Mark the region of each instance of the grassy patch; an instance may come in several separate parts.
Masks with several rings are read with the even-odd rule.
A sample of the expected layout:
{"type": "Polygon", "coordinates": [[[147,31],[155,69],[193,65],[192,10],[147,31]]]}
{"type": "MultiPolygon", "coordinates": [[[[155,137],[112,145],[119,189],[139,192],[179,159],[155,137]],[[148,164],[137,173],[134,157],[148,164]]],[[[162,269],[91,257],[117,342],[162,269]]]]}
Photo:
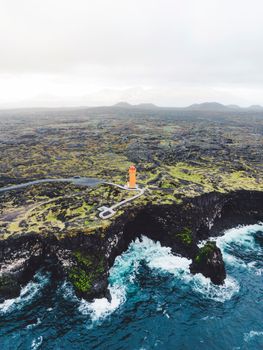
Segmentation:
{"type": "Polygon", "coordinates": [[[93,285],[96,280],[105,270],[104,257],[99,257],[89,254],[78,251],[73,253],[73,254],[77,261],[77,265],[70,270],[69,274],[69,278],[76,289],[82,292],[86,293],[90,292],[93,285]]]}
{"type": "Polygon", "coordinates": [[[182,232],[176,233],[176,237],[180,239],[184,244],[191,244],[193,242],[192,233],[191,229],[190,229],[186,227],[181,231],[182,232]]]}
{"type": "Polygon", "coordinates": [[[212,241],[208,241],[204,246],[199,249],[198,253],[195,258],[195,262],[199,263],[200,262],[209,256],[214,251],[216,247],[216,243],[212,241]]]}
{"type": "Polygon", "coordinates": [[[93,281],[92,274],[88,273],[84,270],[79,268],[72,268],[69,274],[69,277],[76,289],[82,292],[89,292],[91,289],[93,281]]]}
{"type": "Polygon", "coordinates": [[[191,182],[200,184],[200,183],[204,182],[204,176],[198,172],[196,168],[188,165],[185,163],[179,163],[175,166],[170,166],[169,169],[169,173],[170,173],[172,177],[174,177],[178,179],[185,180],[191,182]]]}

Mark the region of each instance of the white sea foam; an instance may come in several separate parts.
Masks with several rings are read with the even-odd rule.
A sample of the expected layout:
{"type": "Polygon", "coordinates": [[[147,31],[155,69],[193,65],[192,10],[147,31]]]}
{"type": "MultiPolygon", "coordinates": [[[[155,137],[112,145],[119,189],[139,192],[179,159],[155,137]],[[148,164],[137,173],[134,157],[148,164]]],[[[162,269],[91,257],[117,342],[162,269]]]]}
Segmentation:
{"type": "Polygon", "coordinates": [[[26,329],[30,329],[29,330],[34,328],[40,324],[41,324],[41,319],[39,318],[37,318],[37,322],[35,323],[30,324],[26,326],[26,329]]]}
{"type": "Polygon", "coordinates": [[[229,246],[233,243],[237,246],[241,247],[243,251],[249,251],[257,249],[260,249],[259,245],[257,245],[254,238],[254,234],[259,231],[263,231],[263,223],[262,223],[257,224],[244,226],[241,226],[225,231],[224,235],[216,238],[217,245],[221,248],[223,252],[225,252],[229,246]]]}
{"type": "Polygon", "coordinates": [[[208,320],[212,320],[217,318],[214,316],[206,316],[200,319],[205,321],[208,320]]]}
{"type": "Polygon", "coordinates": [[[114,311],[118,308],[125,302],[126,294],[124,289],[122,286],[116,285],[117,286],[109,287],[112,299],[110,302],[105,298],[98,298],[93,300],[95,301],[91,302],[87,302],[86,300],[82,299],[79,306],[79,310],[83,315],[87,315],[88,313],[91,317],[91,321],[98,321],[103,319],[114,311]]]}
{"type": "Polygon", "coordinates": [[[78,310],[83,314],[91,316],[92,321],[102,320],[122,305],[125,301],[127,297],[127,291],[131,291],[134,285],[136,276],[140,264],[143,260],[150,269],[164,273],[169,273],[174,275],[175,280],[180,281],[181,286],[185,286],[192,289],[196,293],[201,294],[203,298],[206,298],[221,302],[231,299],[233,295],[239,291],[239,285],[236,280],[229,276],[227,278],[224,285],[220,286],[214,285],[209,278],[205,278],[202,274],[191,275],[189,267],[192,261],[183,257],[173,255],[170,247],[162,247],[160,243],[143,236],[141,240],[137,239],[131,243],[127,251],[120,256],[116,258],[114,265],[110,271],[109,281],[110,285],[109,289],[113,300],[110,303],[106,298],[96,299],[92,302],[81,300],[78,310]]]}
{"type": "MultiPolygon", "coordinates": [[[[240,288],[238,283],[232,276],[227,276],[224,285],[217,286],[212,283],[210,279],[205,277],[201,274],[192,275],[189,268],[192,260],[172,254],[171,248],[161,246],[160,242],[155,242],[148,238],[143,236],[141,240],[137,239],[131,243],[127,251],[116,258],[114,265],[110,270],[109,287],[112,298],[110,303],[106,298],[96,299],[91,303],[84,300],[80,301],[79,311],[84,314],[89,314],[94,322],[103,319],[123,304],[127,297],[127,290],[132,290],[138,269],[142,261],[147,264],[149,268],[156,271],[165,272],[173,274],[175,279],[180,281],[181,285],[190,288],[204,298],[213,300],[219,302],[224,302],[231,299],[234,295],[238,293],[240,288]]],[[[228,229],[222,237],[216,237],[217,244],[222,250],[225,260],[230,264],[236,264],[246,266],[252,269],[254,268],[253,263],[246,264],[242,259],[227,253],[227,248],[233,243],[243,249],[251,250],[257,248],[252,234],[263,229],[263,224],[256,225],[244,226],[229,230],[228,229]]],[[[199,246],[204,245],[206,241],[202,241],[199,246]]]]}
{"type": "Polygon", "coordinates": [[[84,314],[89,314],[94,322],[103,319],[122,305],[126,299],[127,289],[131,289],[140,263],[143,260],[150,264],[151,260],[151,257],[154,256],[161,259],[168,255],[172,256],[170,248],[162,247],[159,242],[156,243],[146,237],[143,237],[142,242],[138,239],[131,243],[127,251],[116,258],[114,265],[110,270],[109,287],[112,299],[110,303],[106,298],[96,299],[92,302],[89,302],[82,300],[79,307],[79,311],[84,314]]]}
{"type": "Polygon", "coordinates": [[[262,249],[259,244],[256,243],[254,236],[255,232],[263,232],[263,223],[262,223],[252,225],[242,226],[225,231],[224,235],[216,238],[215,239],[218,246],[221,250],[223,255],[224,260],[228,265],[237,266],[242,268],[249,269],[257,275],[262,275],[262,269],[257,267],[255,261],[247,263],[241,257],[237,257],[230,253],[236,249],[245,253],[252,254],[256,252],[262,252],[262,249]]]}
{"type": "Polygon", "coordinates": [[[84,299],[79,300],[77,297],[71,284],[67,282],[65,282],[61,285],[60,290],[64,298],[79,303],[78,310],[84,315],[90,315],[93,322],[94,321],[98,321],[103,319],[117,309],[125,300],[125,292],[122,285],[115,284],[114,286],[109,286],[110,293],[112,298],[111,303],[105,298],[97,298],[90,302],[89,302],[84,299]]]}
{"type": "Polygon", "coordinates": [[[246,264],[246,268],[247,268],[256,275],[259,276],[261,276],[263,271],[263,268],[260,268],[256,265],[259,264],[255,261],[251,261],[253,262],[250,262],[246,264]]]}
{"type": "Polygon", "coordinates": [[[191,275],[190,270],[190,265],[192,260],[184,257],[176,256],[171,253],[171,248],[161,246],[159,242],[155,242],[143,236],[142,242],[135,241],[137,242],[133,243],[144,248],[139,248],[139,251],[143,250],[145,253],[143,257],[147,262],[150,268],[159,270],[164,272],[168,272],[173,274],[177,280],[186,285],[196,292],[200,293],[205,298],[211,299],[219,302],[223,302],[232,298],[234,294],[238,293],[239,289],[239,283],[233,278],[228,275],[223,286],[214,285],[209,278],[204,277],[202,274],[191,275]],[[147,246],[151,247],[148,251],[147,246]]]}
{"type": "Polygon", "coordinates": [[[78,301],[78,299],[75,294],[73,286],[69,282],[65,281],[64,281],[60,288],[58,293],[62,292],[64,299],[69,300],[78,301]]]}
{"type": "Polygon", "coordinates": [[[210,279],[205,277],[201,274],[197,274],[192,276],[190,284],[191,284],[193,290],[201,294],[205,298],[213,300],[219,302],[224,302],[231,299],[233,296],[239,292],[240,287],[237,281],[232,277],[228,276],[225,280],[223,285],[216,285],[212,283],[210,279]]]}
{"type": "MultiPolygon", "coordinates": [[[[228,253],[234,245],[234,249],[239,249],[245,252],[253,252],[261,249],[259,245],[255,242],[254,235],[257,232],[263,231],[263,223],[253,225],[241,226],[225,231],[224,235],[216,238],[211,238],[211,240],[215,240],[222,252],[224,260],[227,264],[247,268],[253,271],[258,275],[261,275],[263,269],[257,269],[255,261],[247,263],[240,258],[228,253]]],[[[239,289],[239,285],[237,281],[228,275],[223,286],[217,286],[211,283],[209,279],[200,274],[196,274],[193,278],[195,290],[203,294],[203,293],[208,297],[217,301],[223,301],[231,299],[234,294],[238,293],[239,289]]],[[[199,245],[200,247],[204,245],[206,241],[202,241],[199,245]]]]}
{"type": "Polygon", "coordinates": [[[256,269],[255,273],[256,275],[261,276],[263,271],[263,270],[261,267],[260,269],[256,269]]]}
{"type": "MultiPolygon", "coordinates": [[[[192,275],[189,268],[192,261],[189,259],[183,257],[172,255],[170,248],[162,247],[158,245],[159,250],[159,254],[153,256],[149,256],[149,261],[148,266],[151,268],[158,269],[167,272],[172,273],[175,277],[175,278],[189,287],[196,292],[200,293],[203,297],[214,300],[219,302],[223,302],[232,298],[234,294],[238,293],[239,289],[239,283],[233,278],[228,275],[223,286],[218,286],[212,283],[210,279],[205,277],[201,274],[192,275]]],[[[153,241],[152,244],[156,244],[153,241]]]]}
{"type": "Polygon", "coordinates": [[[192,261],[193,260],[182,257],[173,255],[170,251],[166,252],[168,253],[161,256],[152,257],[147,265],[151,268],[158,269],[169,272],[174,274],[179,275],[183,273],[190,273],[190,271],[189,267],[192,261]]]}
{"type": "Polygon", "coordinates": [[[4,302],[0,304],[0,315],[2,312],[2,314],[13,311],[15,309],[20,309],[34,298],[43,287],[48,283],[49,279],[49,275],[38,272],[34,277],[32,281],[30,281],[27,285],[22,288],[20,294],[17,298],[9,299],[5,300],[4,302]]]}
{"type": "Polygon", "coordinates": [[[247,343],[248,342],[255,337],[263,337],[263,331],[256,331],[252,330],[248,333],[245,333],[244,335],[244,339],[247,343]]]}
{"type": "Polygon", "coordinates": [[[43,336],[39,336],[38,338],[34,339],[33,340],[31,345],[31,349],[33,350],[37,350],[41,345],[43,341],[43,336]]]}

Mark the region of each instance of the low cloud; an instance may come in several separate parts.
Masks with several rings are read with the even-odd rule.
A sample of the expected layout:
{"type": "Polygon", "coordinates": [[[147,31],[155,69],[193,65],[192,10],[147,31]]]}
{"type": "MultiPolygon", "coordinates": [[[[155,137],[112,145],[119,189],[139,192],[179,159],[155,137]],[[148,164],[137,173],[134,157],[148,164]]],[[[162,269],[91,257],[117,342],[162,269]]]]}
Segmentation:
{"type": "Polygon", "coordinates": [[[24,2],[17,0],[1,0],[0,23],[0,105],[9,106],[23,104],[33,105],[43,103],[47,105],[60,104],[107,104],[122,99],[132,102],[151,102],[162,105],[184,105],[203,100],[218,100],[224,103],[236,103],[243,105],[262,103],[263,89],[262,63],[263,59],[263,24],[262,19],[263,5],[261,0],[203,0],[199,1],[191,0],[182,1],[176,0],[99,0],[95,1],[87,0],[28,0],[24,2]]]}

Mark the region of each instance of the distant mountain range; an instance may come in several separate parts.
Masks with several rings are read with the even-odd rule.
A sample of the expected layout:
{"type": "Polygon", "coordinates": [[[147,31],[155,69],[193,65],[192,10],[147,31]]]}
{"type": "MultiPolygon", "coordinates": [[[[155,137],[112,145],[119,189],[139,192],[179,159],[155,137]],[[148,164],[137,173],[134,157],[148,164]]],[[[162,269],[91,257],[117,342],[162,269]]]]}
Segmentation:
{"type": "Polygon", "coordinates": [[[204,102],[206,103],[194,104],[189,106],[185,108],[191,110],[210,111],[218,111],[237,110],[244,110],[242,109],[251,110],[262,110],[263,112],[263,107],[259,105],[253,105],[249,107],[244,108],[237,105],[225,105],[215,102],[204,102]]]}
{"type": "MultiPolygon", "coordinates": [[[[237,110],[256,111],[262,111],[263,113],[263,106],[257,105],[253,105],[249,107],[241,107],[237,105],[224,105],[220,103],[216,102],[205,102],[203,103],[197,104],[193,104],[187,107],[170,107],[168,108],[170,109],[191,110],[196,111],[233,111],[237,110]]],[[[167,108],[169,107],[165,107],[160,107],[151,103],[143,103],[134,105],[126,102],[120,102],[112,106],[114,107],[130,109],[130,108],[135,109],[160,109],[167,108]]]]}
{"type": "Polygon", "coordinates": [[[252,105],[248,107],[241,107],[237,105],[232,104],[226,105],[216,102],[206,102],[198,104],[198,103],[185,107],[161,107],[151,103],[131,104],[124,101],[120,102],[110,106],[90,106],[84,105],[76,106],[54,107],[45,107],[43,104],[43,107],[16,107],[12,108],[8,107],[0,107],[0,111],[11,110],[33,111],[44,110],[64,110],[87,109],[113,109],[111,108],[122,110],[128,109],[132,110],[167,111],[204,112],[223,112],[229,112],[234,113],[239,111],[248,113],[251,112],[263,113],[263,106],[259,105],[252,105]]]}
{"type": "Polygon", "coordinates": [[[127,108],[132,108],[145,109],[149,109],[162,108],[160,107],[159,107],[151,103],[143,103],[135,105],[129,104],[131,103],[124,102],[120,102],[116,104],[115,103],[114,107],[127,108]]]}

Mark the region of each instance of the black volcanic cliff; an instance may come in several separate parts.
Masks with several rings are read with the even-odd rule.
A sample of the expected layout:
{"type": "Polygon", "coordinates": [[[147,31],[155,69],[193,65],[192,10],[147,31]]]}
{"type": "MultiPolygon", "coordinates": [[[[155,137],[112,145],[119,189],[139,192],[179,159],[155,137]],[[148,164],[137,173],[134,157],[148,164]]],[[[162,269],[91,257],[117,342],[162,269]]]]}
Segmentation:
{"type": "Polygon", "coordinates": [[[107,231],[86,235],[80,232],[73,236],[66,236],[59,239],[54,235],[43,235],[31,233],[24,235],[19,235],[0,241],[0,260],[2,275],[0,279],[0,300],[18,295],[21,286],[31,279],[35,272],[42,267],[50,271],[58,278],[67,278],[72,282],[78,295],[88,299],[105,296],[111,298],[107,289],[108,283],[108,273],[116,257],[126,250],[132,240],[141,235],[145,235],[154,240],[159,240],[161,244],[172,248],[172,252],[193,259],[190,268],[192,273],[202,273],[216,284],[223,284],[226,276],[225,267],[220,250],[213,242],[209,242],[202,248],[198,248],[197,241],[221,234],[223,230],[242,224],[252,224],[263,220],[263,192],[245,191],[241,190],[227,194],[211,193],[185,200],[181,205],[148,205],[144,207],[135,207],[116,219],[107,231]]]}

